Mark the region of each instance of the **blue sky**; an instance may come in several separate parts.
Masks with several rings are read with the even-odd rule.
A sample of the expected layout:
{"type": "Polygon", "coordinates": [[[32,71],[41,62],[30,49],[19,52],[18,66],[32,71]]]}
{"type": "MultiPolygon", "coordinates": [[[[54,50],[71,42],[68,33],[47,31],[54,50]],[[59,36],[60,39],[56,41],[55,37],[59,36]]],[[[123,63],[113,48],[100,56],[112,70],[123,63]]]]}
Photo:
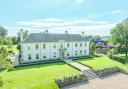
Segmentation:
{"type": "Polygon", "coordinates": [[[29,30],[31,32],[38,32],[43,31],[47,29],[50,31],[48,32],[57,33],[62,33],[66,30],[67,30],[71,33],[79,33],[84,30],[87,35],[109,35],[110,31],[115,25],[123,20],[128,17],[128,0],[1,0],[0,5],[0,25],[4,26],[9,31],[9,35],[15,35],[17,31],[21,28],[25,30],[29,30]]]}

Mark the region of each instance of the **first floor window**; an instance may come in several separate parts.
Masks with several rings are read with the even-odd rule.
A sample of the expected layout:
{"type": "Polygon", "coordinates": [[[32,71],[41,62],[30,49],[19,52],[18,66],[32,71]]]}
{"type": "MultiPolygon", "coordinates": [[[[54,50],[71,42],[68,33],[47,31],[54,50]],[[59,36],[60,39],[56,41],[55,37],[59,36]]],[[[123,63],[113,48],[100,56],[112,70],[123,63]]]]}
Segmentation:
{"type": "Polygon", "coordinates": [[[30,46],[28,46],[28,50],[30,50],[30,46]]]}
{"type": "Polygon", "coordinates": [[[43,44],[43,49],[47,48],[46,47],[46,44],[43,44]]]}
{"type": "Polygon", "coordinates": [[[28,60],[31,60],[31,54],[28,54],[28,60]]]}
{"type": "Polygon", "coordinates": [[[36,49],[40,48],[39,47],[37,43],[36,45],[36,49]]]}
{"type": "Polygon", "coordinates": [[[69,54],[66,55],[69,56],[69,54]]]}
{"type": "Polygon", "coordinates": [[[77,47],[77,43],[76,42],[75,47],[77,47]]]}
{"type": "Polygon", "coordinates": [[[39,54],[36,54],[36,59],[39,59],[39,54]]]}
{"type": "Polygon", "coordinates": [[[53,48],[56,48],[56,45],[54,43],[53,48]]]}
{"type": "Polygon", "coordinates": [[[60,47],[63,48],[63,44],[62,43],[60,47]]]}
{"type": "Polygon", "coordinates": [[[69,47],[70,46],[68,42],[67,47],[69,47]]]}
{"type": "Polygon", "coordinates": [[[82,47],[82,43],[80,43],[80,47],[82,47]]]}

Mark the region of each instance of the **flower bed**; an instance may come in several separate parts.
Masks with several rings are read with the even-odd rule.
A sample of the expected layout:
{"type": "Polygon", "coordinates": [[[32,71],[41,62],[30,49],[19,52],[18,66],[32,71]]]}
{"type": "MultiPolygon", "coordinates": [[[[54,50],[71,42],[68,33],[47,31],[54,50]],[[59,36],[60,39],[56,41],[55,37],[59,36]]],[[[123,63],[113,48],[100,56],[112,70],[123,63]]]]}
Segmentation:
{"type": "Polygon", "coordinates": [[[121,69],[120,69],[117,67],[110,67],[106,68],[97,70],[95,70],[95,73],[100,77],[102,77],[113,73],[122,72],[121,69]]]}
{"type": "Polygon", "coordinates": [[[62,87],[72,84],[84,81],[88,81],[88,76],[84,74],[80,74],[78,75],[70,76],[61,78],[59,79],[55,79],[55,81],[59,87],[62,87]]]}

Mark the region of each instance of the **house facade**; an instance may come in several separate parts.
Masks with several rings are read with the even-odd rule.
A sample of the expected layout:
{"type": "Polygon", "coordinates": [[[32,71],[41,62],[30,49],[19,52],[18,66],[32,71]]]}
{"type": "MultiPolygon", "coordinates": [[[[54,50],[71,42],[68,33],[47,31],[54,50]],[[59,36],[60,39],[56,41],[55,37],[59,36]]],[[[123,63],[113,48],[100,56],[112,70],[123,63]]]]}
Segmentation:
{"type": "Polygon", "coordinates": [[[59,59],[65,59],[75,57],[84,56],[89,55],[89,42],[87,42],[84,36],[84,34],[83,32],[80,36],[80,34],[68,34],[68,33],[66,30],[64,34],[54,34],[48,33],[48,30],[47,30],[43,33],[31,33],[27,38],[23,39],[23,31],[22,29],[20,35],[21,35],[20,39],[21,37],[21,61],[22,63],[31,62],[42,61],[49,60],[54,59],[52,60],[59,59]]]}

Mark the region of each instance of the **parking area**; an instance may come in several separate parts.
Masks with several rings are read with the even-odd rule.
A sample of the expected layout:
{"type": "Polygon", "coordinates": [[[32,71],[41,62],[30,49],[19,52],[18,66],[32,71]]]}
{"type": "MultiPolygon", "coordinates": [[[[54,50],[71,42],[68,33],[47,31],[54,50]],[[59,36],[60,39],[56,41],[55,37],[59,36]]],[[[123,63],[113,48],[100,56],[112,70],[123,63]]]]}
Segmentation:
{"type": "Polygon", "coordinates": [[[90,82],[83,82],[76,84],[70,85],[66,87],[61,88],[64,89],[128,89],[128,75],[123,74],[121,73],[118,73],[114,74],[107,76],[103,78],[98,78],[90,80],[88,81],[90,82]]]}

